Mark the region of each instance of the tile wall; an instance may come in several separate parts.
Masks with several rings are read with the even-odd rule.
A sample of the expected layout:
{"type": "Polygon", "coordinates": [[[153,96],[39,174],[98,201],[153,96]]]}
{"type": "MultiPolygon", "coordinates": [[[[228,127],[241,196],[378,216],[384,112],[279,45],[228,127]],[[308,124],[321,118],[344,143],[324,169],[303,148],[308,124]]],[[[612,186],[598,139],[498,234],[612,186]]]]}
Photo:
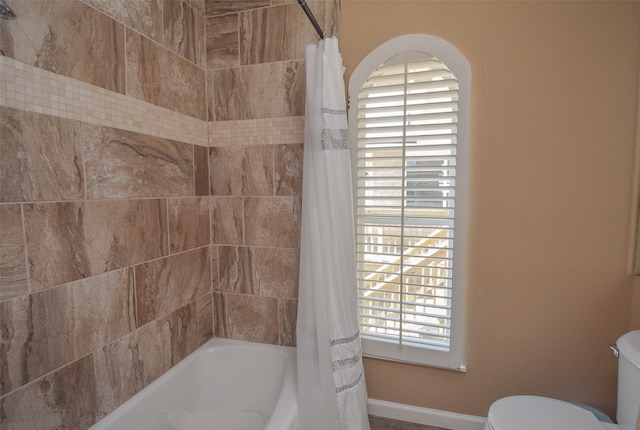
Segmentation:
{"type": "MultiPolygon", "coordinates": [[[[0,22],[0,428],[86,428],[118,406],[212,336],[226,337],[287,345],[295,345],[304,101],[304,44],[318,40],[295,0],[222,1],[210,0],[8,0],[19,19],[0,22]]],[[[327,35],[337,34],[339,0],[308,1],[327,35]]]]}
{"type": "MultiPolygon", "coordinates": [[[[290,345],[295,344],[301,199],[305,68],[305,44],[317,42],[318,37],[296,0],[245,0],[241,1],[209,1],[205,3],[207,47],[206,75],[208,102],[209,151],[211,163],[210,190],[212,205],[212,243],[218,245],[219,271],[219,288],[214,293],[214,328],[216,336],[290,345]]],[[[337,35],[339,0],[307,1],[326,35],[337,35]]]]}

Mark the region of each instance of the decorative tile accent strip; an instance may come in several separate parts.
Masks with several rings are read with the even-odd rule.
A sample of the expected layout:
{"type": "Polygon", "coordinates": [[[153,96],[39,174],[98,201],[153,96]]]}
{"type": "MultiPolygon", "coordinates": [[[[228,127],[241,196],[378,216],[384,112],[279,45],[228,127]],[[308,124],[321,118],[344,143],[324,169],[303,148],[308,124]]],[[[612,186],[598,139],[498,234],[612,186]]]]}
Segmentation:
{"type": "Polygon", "coordinates": [[[0,106],[6,106],[22,110],[82,121],[92,124],[122,129],[207,147],[207,122],[136,99],[22,63],[0,55],[0,106]]]}
{"type": "Polygon", "coordinates": [[[209,134],[209,146],[299,144],[304,142],[304,117],[300,116],[209,122],[204,121],[136,99],[22,63],[5,56],[0,56],[0,105],[27,111],[86,122],[91,124],[132,131],[206,147],[209,134]]]}
{"type": "Polygon", "coordinates": [[[214,147],[245,145],[265,145],[288,144],[299,144],[304,142],[304,116],[294,116],[290,117],[285,117],[243,120],[216,121],[208,123],[209,129],[209,146],[214,147]]]}

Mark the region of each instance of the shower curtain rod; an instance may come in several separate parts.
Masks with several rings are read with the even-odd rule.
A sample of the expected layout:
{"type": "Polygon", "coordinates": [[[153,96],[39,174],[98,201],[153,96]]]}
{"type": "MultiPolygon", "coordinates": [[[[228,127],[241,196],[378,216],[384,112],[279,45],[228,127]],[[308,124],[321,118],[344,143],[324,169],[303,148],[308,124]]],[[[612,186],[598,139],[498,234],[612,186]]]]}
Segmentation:
{"type": "Polygon", "coordinates": [[[322,30],[315,18],[313,14],[306,3],[305,0],[298,0],[298,2],[311,22],[318,34],[321,39],[324,39],[324,35],[322,30]]]}

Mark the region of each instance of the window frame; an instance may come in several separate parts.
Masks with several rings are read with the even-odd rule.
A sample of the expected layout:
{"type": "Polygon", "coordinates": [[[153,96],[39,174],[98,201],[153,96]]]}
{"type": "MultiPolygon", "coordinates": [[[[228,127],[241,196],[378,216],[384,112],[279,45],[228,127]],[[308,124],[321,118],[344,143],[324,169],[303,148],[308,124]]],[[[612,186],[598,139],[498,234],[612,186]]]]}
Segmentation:
{"type": "Polygon", "coordinates": [[[363,85],[378,67],[396,55],[408,52],[422,52],[433,56],[445,64],[458,80],[459,87],[457,140],[456,149],[456,172],[454,229],[453,281],[451,315],[451,337],[448,351],[432,348],[411,346],[367,337],[366,333],[361,331],[363,354],[368,357],[451,369],[466,372],[464,349],[465,328],[464,324],[465,266],[468,197],[470,105],[471,101],[471,67],[464,55],[453,45],[445,40],[436,36],[421,34],[409,34],[396,37],[382,44],[369,53],[354,70],[349,80],[348,91],[349,101],[349,137],[352,168],[355,224],[357,226],[357,203],[358,95],[363,85]]]}

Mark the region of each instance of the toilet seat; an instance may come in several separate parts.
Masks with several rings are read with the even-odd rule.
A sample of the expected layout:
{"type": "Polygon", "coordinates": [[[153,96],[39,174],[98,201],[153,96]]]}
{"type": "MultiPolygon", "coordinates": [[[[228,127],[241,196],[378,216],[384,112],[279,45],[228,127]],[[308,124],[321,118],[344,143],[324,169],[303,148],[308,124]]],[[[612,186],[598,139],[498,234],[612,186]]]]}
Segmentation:
{"type": "Polygon", "coordinates": [[[493,403],[489,410],[485,430],[601,430],[606,429],[592,413],[573,404],[555,399],[536,396],[509,396],[501,399],[493,403]]]}

